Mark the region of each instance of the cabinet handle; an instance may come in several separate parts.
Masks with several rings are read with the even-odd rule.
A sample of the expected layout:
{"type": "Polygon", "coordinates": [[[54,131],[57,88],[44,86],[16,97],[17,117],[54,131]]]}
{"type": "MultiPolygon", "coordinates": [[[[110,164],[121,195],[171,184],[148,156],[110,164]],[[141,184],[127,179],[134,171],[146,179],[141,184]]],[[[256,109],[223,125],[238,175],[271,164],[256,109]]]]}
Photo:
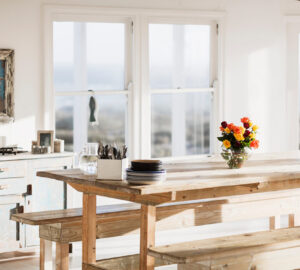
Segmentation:
{"type": "Polygon", "coordinates": [[[2,173],[8,171],[8,168],[0,168],[0,173],[2,173]]]}
{"type": "Polygon", "coordinates": [[[0,190],[5,190],[9,188],[9,186],[7,185],[0,185],[0,190]]]}

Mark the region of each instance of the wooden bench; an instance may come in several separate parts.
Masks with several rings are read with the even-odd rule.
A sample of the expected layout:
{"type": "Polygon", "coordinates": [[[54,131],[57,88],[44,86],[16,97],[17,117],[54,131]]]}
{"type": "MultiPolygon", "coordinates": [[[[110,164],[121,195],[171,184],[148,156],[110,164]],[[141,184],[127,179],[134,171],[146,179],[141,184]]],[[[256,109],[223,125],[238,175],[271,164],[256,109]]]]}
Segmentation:
{"type": "Polygon", "coordinates": [[[294,269],[300,267],[300,227],[295,227],[268,231],[222,237],[189,242],[150,248],[149,254],[166,263],[174,264],[178,264],[178,270],[212,270],[216,269],[221,270],[275,270],[275,269],[286,270],[294,269]]]}
{"type": "MultiPolygon", "coordinates": [[[[290,224],[294,224],[294,214],[299,210],[300,204],[300,190],[293,190],[293,191],[265,194],[254,194],[247,196],[236,196],[224,199],[213,200],[202,202],[192,202],[158,206],[157,213],[157,230],[166,230],[210,224],[266,217],[270,216],[270,228],[274,228],[279,227],[278,217],[281,215],[290,214],[290,224]]],[[[26,224],[39,226],[40,246],[40,270],[47,270],[52,268],[52,242],[56,242],[56,269],[65,270],[69,268],[69,243],[79,241],[81,241],[82,235],[81,223],[82,217],[82,209],[73,209],[15,214],[11,215],[12,220],[26,224]]],[[[103,206],[97,208],[97,238],[111,237],[136,233],[139,233],[140,221],[140,206],[137,204],[131,203],[127,204],[103,206]]],[[[138,255],[135,255],[122,257],[99,261],[99,267],[96,269],[116,269],[115,266],[109,267],[109,265],[118,265],[118,269],[134,270],[138,268],[138,255]]],[[[163,265],[167,262],[156,260],[157,265],[163,265]]]]}
{"type": "MultiPolygon", "coordinates": [[[[168,205],[163,205],[157,208],[157,221],[156,226],[157,230],[162,230],[175,229],[194,226],[259,218],[269,217],[269,225],[270,229],[280,228],[280,215],[289,215],[289,226],[292,227],[298,222],[299,216],[293,214],[298,212],[300,208],[300,190],[290,190],[285,192],[276,192],[260,194],[254,194],[247,196],[236,196],[224,199],[213,200],[202,202],[193,202],[168,205]]],[[[50,211],[37,213],[19,214],[12,217],[15,221],[22,221],[27,224],[40,225],[40,231],[41,243],[51,241],[56,242],[57,247],[56,263],[60,268],[56,269],[68,269],[68,243],[77,241],[81,241],[81,209],[68,209],[70,210],[50,211]],[[53,212],[51,217],[50,213],[53,212]]],[[[140,219],[140,213],[139,206],[134,204],[124,204],[126,205],[108,206],[102,206],[97,209],[97,238],[111,237],[135,233],[139,233],[140,219]]],[[[120,257],[107,259],[98,261],[94,266],[89,265],[85,265],[85,269],[92,270],[100,269],[111,270],[139,270],[139,256],[136,254],[120,257]]],[[[158,266],[174,263],[157,258],[155,264],[158,266]]]]}

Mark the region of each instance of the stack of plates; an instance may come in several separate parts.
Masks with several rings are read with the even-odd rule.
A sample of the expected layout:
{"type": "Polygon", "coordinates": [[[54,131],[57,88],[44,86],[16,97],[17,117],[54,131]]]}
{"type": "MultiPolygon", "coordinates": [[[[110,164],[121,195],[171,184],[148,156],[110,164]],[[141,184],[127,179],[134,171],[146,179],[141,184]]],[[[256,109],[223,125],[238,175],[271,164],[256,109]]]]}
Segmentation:
{"type": "Polygon", "coordinates": [[[167,171],[162,168],[162,162],[159,160],[135,160],[131,162],[131,166],[132,165],[130,169],[127,169],[127,181],[129,184],[142,185],[146,185],[157,184],[165,180],[166,178],[166,172],[167,171]]]}

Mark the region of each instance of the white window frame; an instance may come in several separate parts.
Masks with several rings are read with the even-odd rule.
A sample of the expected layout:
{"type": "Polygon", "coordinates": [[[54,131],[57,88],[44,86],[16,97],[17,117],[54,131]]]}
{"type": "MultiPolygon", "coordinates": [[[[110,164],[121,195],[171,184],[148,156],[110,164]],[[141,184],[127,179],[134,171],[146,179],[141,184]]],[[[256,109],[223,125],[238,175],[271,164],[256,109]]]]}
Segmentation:
{"type": "MultiPolygon", "coordinates": [[[[206,18],[194,18],[178,16],[174,17],[159,17],[149,16],[144,19],[142,35],[142,41],[145,41],[144,46],[142,46],[145,72],[144,71],[143,78],[144,84],[142,88],[142,96],[145,100],[144,101],[143,110],[141,114],[143,118],[142,123],[143,127],[142,128],[143,133],[141,136],[143,139],[142,145],[144,146],[142,150],[142,156],[149,158],[151,155],[151,96],[154,94],[168,94],[191,93],[210,92],[214,96],[217,89],[213,82],[216,82],[218,77],[217,70],[217,65],[218,53],[217,48],[213,48],[217,43],[217,22],[214,20],[206,18]],[[149,60],[150,62],[149,53],[149,24],[179,24],[186,25],[184,24],[199,25],[210,25],[211,29],[211,36],[210,65],[210,88],[197,88],[163,89],[150,89],[149,70],[149,60]]],[[[215,132],[211,126],[210,137],[210,152],[214,152],[214,146],[213,144],[215,132]]],[[[217,108],[214,108],[212,115],[212,120],[214,123],[214,115],[217,108]]],[[[166,157],[166,159],[170,159],[170,157],[166,157]]]]}
{"type": "MultiPolygon", "coordinates": [[[[62,93],[54,92],[53,81],[53,21],[110,22],[120,21],[124,20],[132,22],[132,43],[127,45],[127,50],[133,50],[132,56],[127,63],[127,69],[129,72],[126,77],[128,83],[131,87],[127,90],[128,100],[128,145],[130,154],[130,158],[151,158],[151,120],[149,78],[149,72],[148,57],[148,22],[170,22],[178,24],[196,24],[214,21],[218,26],[218,39],[216,43],[217,58],[215,56],[215,63],[218,67],[213,74],[215,80],[213,85],[208,89],[183,89],[178,91],[192,92],[205,91],[214,91],[214,103],[213,116],[214,130],[211,134],[211,140],[212,152],[216,152],[218,148],[215,136],[218,128],[218,124],[221,120],[223,115],[223,76],[222,72],[224,63],[223,61],[224,41],[224,12],[205,12],[197,10],[173,10],[151,9],[119,8],[104,8],[102,7],[58,5],[44,5],[43,9],[44,13],[44,87],[45,91],[44,96],[44,129],[55,129],[55,96],[61,95],[62,93]]],[[[120,91],[101,91],[101,94],[124,94],[124,90],[120,91]]],[[[171,93],[175,89],[162,89],[153,91],[157,92],[171,93]]],[[[76,95],[81,94],[87,95],[85,91],[81,93],[76,90],[76,95]]],[[[66,94],[74,95],[74,92],[63,93],[66,94]]],[[[167,159],[177,159],[172,157],[167,159]]],[[[191,156],[195,158],[200,156],[191,156]]]]}

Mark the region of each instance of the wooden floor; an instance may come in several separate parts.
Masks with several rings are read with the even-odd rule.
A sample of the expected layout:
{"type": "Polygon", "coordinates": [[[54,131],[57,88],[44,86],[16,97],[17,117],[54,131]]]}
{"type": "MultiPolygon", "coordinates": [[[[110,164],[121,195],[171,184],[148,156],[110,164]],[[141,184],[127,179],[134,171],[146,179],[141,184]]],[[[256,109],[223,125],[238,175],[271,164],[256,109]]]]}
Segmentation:
{"type": "MultiPolygon", "coordinates": [[[[225,235],[242,233],[261,230],[266,230],[268,225],[268,220],[264,219],[260,219],[262,220],[220,224],[210,225],[185,229],[179,231],[157,232],[156,245],[162,245],[208,238],[225,235]]],[[[107,258],[117,256],[127,255],[131,254],[138,253],[139,247],[138,248],[139,238],[135,235],[129,235],[131,236],[110,238],[97,240],[97,259],[107,258]]],[[[0,270],[39,270],[39,263],[38,252],[35,258],[33,257],[27,259],[23,259],[0,262],[0,270]]],[[[73,247],[73,254],[70,254],[70,270],[81,270],[81,243],[75,243],[73,247]]],[[[173,270],[177,269],[177,266],[174,265],[170,266],[158,267],[157,270],[173,270]]],[[[282,226],[285,226],[287,222],[286,218],[282,218],[282,226]]],[[[55,254],[55,250],[53,250],[53,254],[55,254]]]]}

